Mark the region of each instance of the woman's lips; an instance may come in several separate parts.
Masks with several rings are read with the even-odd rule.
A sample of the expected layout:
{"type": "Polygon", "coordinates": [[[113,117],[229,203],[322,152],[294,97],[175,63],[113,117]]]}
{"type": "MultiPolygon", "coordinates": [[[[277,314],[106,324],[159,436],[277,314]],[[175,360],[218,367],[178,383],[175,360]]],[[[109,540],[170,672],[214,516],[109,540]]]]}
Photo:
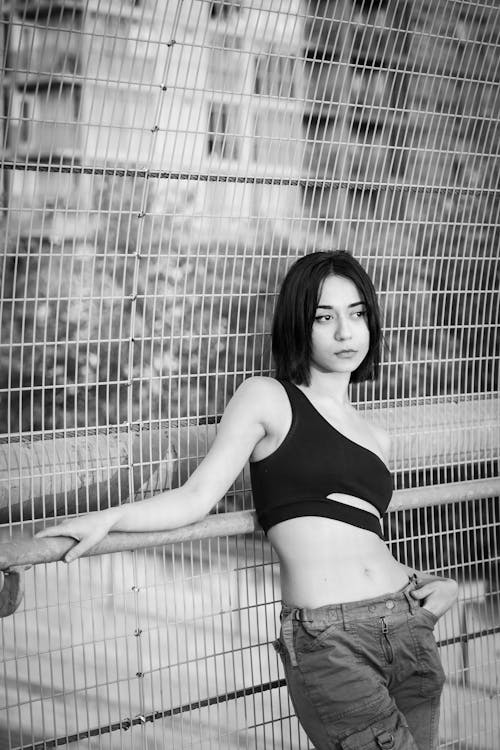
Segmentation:
{"type": "Polygon", "coordinates": [[[342,358],[346,358],[347,359],[352,357],[356,355],[357,354],[357,350],[353,350],[347,349],[345,350],[341,350],[337,352],[335,352],[335,356],[342,358]]]}

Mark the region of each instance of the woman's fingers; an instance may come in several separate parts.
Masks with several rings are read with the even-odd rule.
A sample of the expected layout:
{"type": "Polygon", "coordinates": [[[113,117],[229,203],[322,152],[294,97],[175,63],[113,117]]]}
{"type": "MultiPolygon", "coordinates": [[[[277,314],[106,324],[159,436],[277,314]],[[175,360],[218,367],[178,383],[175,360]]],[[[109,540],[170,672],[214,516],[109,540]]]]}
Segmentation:
{"type": "Polygon", "coordinates": [[[458,585],[453,579],[437,579],[428,581],[410,593],[416,599],[422,602],[425,607],[439,617],[447,611],[454,603],[457,597],[458,591],[458,585]]]}
{"type": "Polygon", "coordinates": [[[97,523],[97,519],[89,516],[83,516],[83,517],[66,521],[57,526],[49,527],[38,532],[34,537],[38,538],[61,537],[69,537],[76,540],[77,544],[72,547],[66,554],[64,558],[65,562],[70,562],[84,554],[98,543],[105,537],[109,530],[107,525],[97,523]]]}
{"type": "Polygon", "coordinates": [[[63,523],[59,525],[52,527],[48,527],[44,529],[39,531],[35,534],[35,538],[39,538],[59,536],[68,536],[73,538],[79,541],[81,536],[76,530],[72,531],[70,524],[63,523]]]}
{"type": "Polygon", "coordinates": [[[101,541],[105,535],[100,533],[87,536],[80,541],[65,554],[64,561],[69,563],[85,554],[89,550],[101,541]]]}

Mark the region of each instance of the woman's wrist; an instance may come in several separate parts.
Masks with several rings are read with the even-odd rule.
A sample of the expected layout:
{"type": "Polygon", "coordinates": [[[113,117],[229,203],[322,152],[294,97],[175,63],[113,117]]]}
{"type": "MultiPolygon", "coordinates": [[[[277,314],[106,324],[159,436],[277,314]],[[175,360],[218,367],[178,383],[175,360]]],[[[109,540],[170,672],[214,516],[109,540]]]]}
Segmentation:
{"type": "Polygon", "coordinates": [[[108,528],[108,533],[109,531],[120,530],[116,528],[120,523],[123,519],[126,514],[126,508],[128,504],[124,504],[126,505],[121,505],[110,507],[97,512],[105,523],[108,528]]]}

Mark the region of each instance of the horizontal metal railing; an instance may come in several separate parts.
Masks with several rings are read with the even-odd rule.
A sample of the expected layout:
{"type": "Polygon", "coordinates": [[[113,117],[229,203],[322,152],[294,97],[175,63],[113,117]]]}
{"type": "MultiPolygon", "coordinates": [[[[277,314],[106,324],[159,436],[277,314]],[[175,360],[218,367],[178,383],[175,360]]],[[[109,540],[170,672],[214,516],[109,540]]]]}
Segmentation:
{"type": "MultiPolygon", "coordinates": [[[[60,165],[17,163],[5,161],[3,166],[6,170],[28,172],[66,174],[84,174],[98,176],[112,176],[184,181],[274,185],[278,186],[325,187],[335,190],[352,188],[352,181],[332,178],[317,178],[310,176],[300,177],[249,175],[224,174],[219,172],[180,172],[168,170],[121,168],[87,167],[78,164],[60,165]]],[[[444,184],[390,183],[373,180],[357,180],[358,188],[391,192],[437,194],[496,195],[498,188],[486,186],[457,186],[444,184]]],[[[137,218],[142,218],[143,214],[139,213],[137,218]]]]}
{"type": "MultiPolygon", "coordinates": [[[[105,554],[150,548],[183,542],[188,542],[211,538],[253,533],[260,529],[254,511],[246,510],[209,515],[199,522],[175,529],[155,532],[112,532],[103,540],[82,556],[96,556],[105,554]]],[[[407,510],[468,500],[500,497],[500,478],[465,482],[456,482],[443,485],[395,491],[391,504],[391,511],[407,510]]],[[[12,568],[61,561],[76,541],[67,537],[37,538],[18,537],[10,541],[3,542],[0,546],[0,571],[12,568]]]]}

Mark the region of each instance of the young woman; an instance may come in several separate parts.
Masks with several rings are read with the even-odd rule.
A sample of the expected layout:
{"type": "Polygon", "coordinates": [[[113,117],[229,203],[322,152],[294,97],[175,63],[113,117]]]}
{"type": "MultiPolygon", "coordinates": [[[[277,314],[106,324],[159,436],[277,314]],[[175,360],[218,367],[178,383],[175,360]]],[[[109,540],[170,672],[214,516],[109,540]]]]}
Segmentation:
{"type": "Polygon", "coordinates": [[[421,576],[394,560],[382,538],[380,521],[391,499],[392,483],[387,464],[389,441],[385,432],[360,416],[349,401],[349,384],[377,377],[381,336],[379,311],[372,282],[357,261],[343,251],[312,253],[301,258],[289,269],[278,299],[273,326],[273,349],[277,378],[253,377],[245,381],[230,400],[209,453],[183,486],[148,499],[75,518],[40,532],[39,536],[66,535],[79,541],[65,557],[70,562],[101,540],[110,531],[144,531],[175,528],[201,520],[224,495],[249,459],[256,514],[280,560],[282,597],[281,634],[275,645],[282,659],[292,701],[300,721],[317,750],[432,750],[436,747],[440,698],[444,676],[433,634],[434,624],[456,599],[457,583],[448,579],[421,576]]]}

